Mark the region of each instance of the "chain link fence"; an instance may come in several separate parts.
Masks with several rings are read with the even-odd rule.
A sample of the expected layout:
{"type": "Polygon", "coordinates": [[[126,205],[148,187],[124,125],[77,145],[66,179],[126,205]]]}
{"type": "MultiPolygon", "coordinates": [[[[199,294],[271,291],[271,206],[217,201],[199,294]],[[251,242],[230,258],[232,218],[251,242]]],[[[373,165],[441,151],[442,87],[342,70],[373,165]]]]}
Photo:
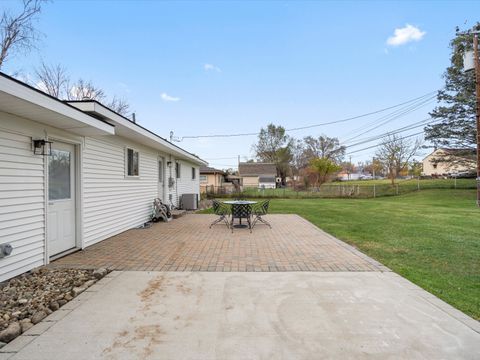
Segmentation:
{"type": "Polygon", "coordinates": [[[209,187],[203,195],[204,198],[213,198],[217,197],[230,198],[371,198],[400,195],[417,191],[432,189],[476,189],[476,183],[475,179],[439,179],[431,180],[411,179],[413,180],[399,181],[394,184],[386,183],[369,183],[368,181],[351,183],[346,182],[342,183],[334,183],[324,184],[319,187],[314,187],[304,190],[289,188],[266,189],[250,188],[244,188],[239,192],[221,187],[209,187]]]}

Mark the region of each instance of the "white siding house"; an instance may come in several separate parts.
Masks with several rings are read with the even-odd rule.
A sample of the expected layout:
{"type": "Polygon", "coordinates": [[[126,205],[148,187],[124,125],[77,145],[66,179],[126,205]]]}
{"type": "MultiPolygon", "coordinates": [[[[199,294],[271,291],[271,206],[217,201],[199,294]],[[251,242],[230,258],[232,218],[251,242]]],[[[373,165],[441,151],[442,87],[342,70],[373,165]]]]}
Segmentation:
{"type": "Polygon", "coordinates": [[[199,194],[199,167],[206,162],[94,101],[65,103],[0,73],[0,253],[4,244],[10,244],[13,249],[9,256],[0,256],[0,282],[47,263],[53,258],[84,248],[148,221],[151,215],[153,198],[160,197],[167,203],[179,206],[181,195],[187,193],[199,194]],[[51,141],[51,156],[38,154],[41,148],[34,149],[34,140],[51,141]],[[180,170],[178,179],[175,172],[177,162],[180,170]]]}

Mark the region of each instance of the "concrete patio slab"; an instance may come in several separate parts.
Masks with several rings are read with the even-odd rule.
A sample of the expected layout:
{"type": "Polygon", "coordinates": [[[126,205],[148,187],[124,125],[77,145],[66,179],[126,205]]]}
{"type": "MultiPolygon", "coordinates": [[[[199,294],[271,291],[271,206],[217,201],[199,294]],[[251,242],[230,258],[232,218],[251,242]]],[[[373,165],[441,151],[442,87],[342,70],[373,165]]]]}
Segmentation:
{"type": "Polygon", "coordinates": [[[373,358],[438,359],[476,359],[480,353],[480,333],[473,319],[470,323],[452,315],[456,310],[442,302],[435,304],[428,300],[430,295],[392,272],[296,272],[282,273],[184,272],[151,272],[130,271],[119,273],[66,315],[22,347],[9,353],[9,344],[4,349],[3,357],[16,360],[25,359],[258,359],[309,359],[328,358],[351,359],[373,358]]]}
{"type": "Polygon", "coordinates": [[[209,224],[216,219],[216,215],[198,214],[189,214],[181,218],[167,223],[157,223],[146,229],[133,229],[105,240],[86,249],[54,261],[50,266],[57,267],[70,267],[93,268],[106,267],[115,270],[158,271],[215,271],[236,272],[240,271],[257,272],[290,271],[390,271],[386,267],[347,244],[326,233],[298,215],[290,214],[274,214],[266,217],[272,225],[272,229],[260,224],[253,229],[252,233],[247,229],[237,229],[232,233],[223,223],[209,229],[209,224]]]}

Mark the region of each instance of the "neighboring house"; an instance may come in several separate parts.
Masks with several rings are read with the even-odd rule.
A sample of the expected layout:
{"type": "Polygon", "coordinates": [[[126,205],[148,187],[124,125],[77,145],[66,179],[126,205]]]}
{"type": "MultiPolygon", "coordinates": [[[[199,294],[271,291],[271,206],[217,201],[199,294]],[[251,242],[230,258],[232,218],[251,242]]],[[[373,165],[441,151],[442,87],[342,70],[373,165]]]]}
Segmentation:
{"type": "Polygon", "coordinates": [[[202,193],[207,192],[207,189],[216,189],[223,186],[225,182],[225,178],[226,174],[223,170],[221,170],[206,166],[200,166],[200,189],[202,193]]]}
{"type": "Polygon", "coordinates": [[[188,193],[199,194],[199,167],[206,162],[95,101],[63,102],[0,72],[0,244],[10,244],[13,250],[10,256],[0,257],[0,282],[41,265],[47,264],[52,259],[89,246],[124,231],[141,225],[151,218],[153,198],[159,197],[167,203],[178,204],[182,194],[188,193]],[[48,153],[51,146],[50,156],[42,153],[48,153]]]}
{"type": "Polygon", "coordinates": [[[231,193],[240,189],[238,177],[232,175],[228,175],[225,171],[206,166],[200,166],[200,192],[203,193],[223,194],[227,194],[231,193]]]}
{"type": "Polygon", "coordinates": [[[337,179],[342,181],[357,180],[368,180],[373,179],[371,175],[367,173],[356,173],[358,172],[353,173],[349,173],[345,171],[340,171],[336,176],[337,179]]]}
{"type": "Polygon", "coordinates": [[[422,174],[428,176],[437,176],[455,174],[475,171],[476,165],[475,150],[467,149],[455,149],[439,148],[427,156],[423,160],[423,169],[422,174]]]}
{"type": "Polygon", "coordinates": [[[275,188],[277,183],[277,172],[276,167],[274,163],[248,163],[239,163],[239,175],[241,178],[243,187],[271,188],[275,188]]]}

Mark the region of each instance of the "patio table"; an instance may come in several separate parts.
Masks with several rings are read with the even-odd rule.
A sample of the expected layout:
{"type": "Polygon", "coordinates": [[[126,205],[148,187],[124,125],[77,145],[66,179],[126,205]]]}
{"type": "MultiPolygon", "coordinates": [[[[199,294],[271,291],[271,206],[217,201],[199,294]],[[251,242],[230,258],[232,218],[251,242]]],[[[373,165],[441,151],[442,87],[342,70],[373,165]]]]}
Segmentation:
{"type": "MultiPolygon", "coordinates": [[[[237,205],[252,205],[257,203],[256,201],[236,200],[234,201],[224,201],[223,203],[231,206],[232,208],[232,215],[234,212],[233,206],[234,207],[237,205]]],[[[242,223],[242,216],[239,217],[239,224],[233,225],[233,227],[238,228],[244,228],[248,226],[249,225],[243,224],[242,223]]]]}

